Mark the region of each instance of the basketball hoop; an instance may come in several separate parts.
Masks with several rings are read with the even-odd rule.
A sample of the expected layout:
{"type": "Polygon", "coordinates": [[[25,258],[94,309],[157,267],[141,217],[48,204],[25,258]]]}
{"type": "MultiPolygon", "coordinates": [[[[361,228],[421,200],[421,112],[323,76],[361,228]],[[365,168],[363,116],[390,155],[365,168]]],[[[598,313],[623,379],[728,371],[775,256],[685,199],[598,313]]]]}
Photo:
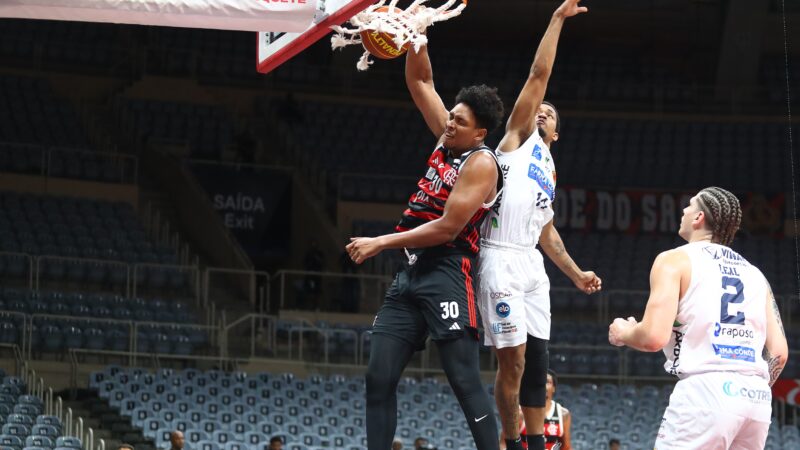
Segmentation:
{"type": "MultiPolygon", "coordinates": [[[[420,47],[427,43],[427,38],[424,33],[427,28],[433,24],[458,16],[467,4],[467,0],[461,0],[459,5],[454,6],[459,0],[448,0],[437,8],[423,6],[428,0],[416,0],[404,10],[396,7],[399,0],[382,0],[360,13],[355,15],[343,26],[336,26],[332,27],[335,33],[331,39],[332,49],[338,49],[349,45],[362,44],[361,33],[365,31],[384,33],[392,35],[394,43],[399,49],[408,44],[413,45],[415,51],[419,51],[420,47]]],[[[365,51],[357,63],[358,70],[367,70],[372,63],[369,52],[365,51]]]]}

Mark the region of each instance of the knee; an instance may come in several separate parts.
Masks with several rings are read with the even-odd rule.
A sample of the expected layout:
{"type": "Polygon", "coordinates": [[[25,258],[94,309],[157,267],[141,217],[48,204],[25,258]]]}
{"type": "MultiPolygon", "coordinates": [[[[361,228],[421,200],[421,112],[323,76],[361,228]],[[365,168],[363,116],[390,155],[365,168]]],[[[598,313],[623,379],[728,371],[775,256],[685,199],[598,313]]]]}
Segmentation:
{"type": "Polygon", "coordinates": [[[448,380],[457,398],[462,398],[467,395],[470,395],[476,392],[479,392],[484,388],[477,373],[475,374],[462,373],[448,376],[448,380]]]}
{"type": "Polygon", "coordinates": [[[393,392],[396,387],[388,375],[374,370],[369,370],[365,376],[366,386],[367,401],[381,401],[388,398],[393,392]]]}

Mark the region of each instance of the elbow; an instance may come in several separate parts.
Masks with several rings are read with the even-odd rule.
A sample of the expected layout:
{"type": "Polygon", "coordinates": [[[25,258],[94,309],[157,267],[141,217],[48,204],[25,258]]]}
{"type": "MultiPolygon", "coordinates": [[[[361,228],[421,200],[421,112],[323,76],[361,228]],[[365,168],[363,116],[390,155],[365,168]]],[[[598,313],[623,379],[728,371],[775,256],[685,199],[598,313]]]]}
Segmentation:
{"type": "Polygon", "coordinates": [[[659,336],[651,335],[645,340],[642,345],[643,349],[648,352],[657,352],[662,350],[669,342],[669,335],[663,336],[659,336]]]}
{"type": "Polygon", "coordinates": [[[545,80],[549,79],[551,71],[546,64],[534,63],[529,74],[529,80],[534,81],[541,80],[545,80]]]}
{"type": "Polygon", "coordinates": [[[444,222],[439,230],[441,238],[443,242],[451,242],[455,240],[459,235],[463,227],[452,223],[444,222]]]}

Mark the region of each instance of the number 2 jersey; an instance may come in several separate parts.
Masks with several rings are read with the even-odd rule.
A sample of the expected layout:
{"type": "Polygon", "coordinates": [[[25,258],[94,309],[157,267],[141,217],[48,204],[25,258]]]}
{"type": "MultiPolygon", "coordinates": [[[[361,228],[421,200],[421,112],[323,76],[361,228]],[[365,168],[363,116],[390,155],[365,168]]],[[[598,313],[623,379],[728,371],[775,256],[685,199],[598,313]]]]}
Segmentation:
{"type": "Polygon", "coordinates": [[[731,372],[749,376],[754,375],[769,380],[768,367],[761,354],[765,344],[767,327],[766,308],[769,286],[762,272],[728,247],[708,242],[693,242],[678,248],[689,256],[691,264],[691,281],[686,293],[679,301],[677,314],[669,344],[663,349],[667,359],[664,367],[668,373],[684,378],[689,375],[711,372],[731,372]]]}

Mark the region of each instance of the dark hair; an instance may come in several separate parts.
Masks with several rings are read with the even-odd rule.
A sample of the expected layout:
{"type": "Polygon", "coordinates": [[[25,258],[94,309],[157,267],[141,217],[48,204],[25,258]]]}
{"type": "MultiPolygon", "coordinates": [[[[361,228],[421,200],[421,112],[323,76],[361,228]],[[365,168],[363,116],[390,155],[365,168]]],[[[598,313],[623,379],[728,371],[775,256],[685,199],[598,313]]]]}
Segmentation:
{"type": "Polygon", "coordinates": [[[279,442],[283,443],[283,441],[281,437],[279,436],[272,436],[269,442],[271,444],[275,442],[279,442]]]}
{"type": "Polygon", "coordinates": [[[504,107],[502,101],[497,93],[497,88],[490,87],[485,85],[479,85],[462,88],[457,95],[455,101],[456,104],[462,103],[469,106],[476,118],[477,123],[479,127],[487,129],[488,134],[492,132],[501,125],[504,114],[504,107]]]}
{"type": "Polygon", "coordinates": [[[619,439],[613,438],[609,440],[609,446],[613,445],[614,444],[620,444],[620,443],[619,439]]]}
{"type": "Polygon", "coordinates": [[[130,444],[126,443],[120,443],[117,447],[118,450],[121,449],[126,448],[131,450],[135,450],[134,446],[130,444]]]}
{"type": "Polygon", "coordinates": [[[697,198],[700,209],[704,212],[708,226],[712,231],[712,242],[728,246],[733,240],[734,236],[740,225],[742,217],[742,212],[739,200],[735,195],[724,189],[717,187],[708,187],[699,192],[697,198]]]}
{"type": "Polygon", "coordinates": [[[554,387],[557,387],[558,381],[558,377],[555,371],[551,369],[548,369],[547,372],[552,378],[554,387]]]}
{"type": "Polygon", "coordinates": [[[556,124],[555,129],[556,133],[560,133],[560,127],[561,123],[560,116],[557,109],[556,108],[551,102],[547,101],[543,101],[542,104],[550,106],[554,111],[555,112],[556,124]]]}

